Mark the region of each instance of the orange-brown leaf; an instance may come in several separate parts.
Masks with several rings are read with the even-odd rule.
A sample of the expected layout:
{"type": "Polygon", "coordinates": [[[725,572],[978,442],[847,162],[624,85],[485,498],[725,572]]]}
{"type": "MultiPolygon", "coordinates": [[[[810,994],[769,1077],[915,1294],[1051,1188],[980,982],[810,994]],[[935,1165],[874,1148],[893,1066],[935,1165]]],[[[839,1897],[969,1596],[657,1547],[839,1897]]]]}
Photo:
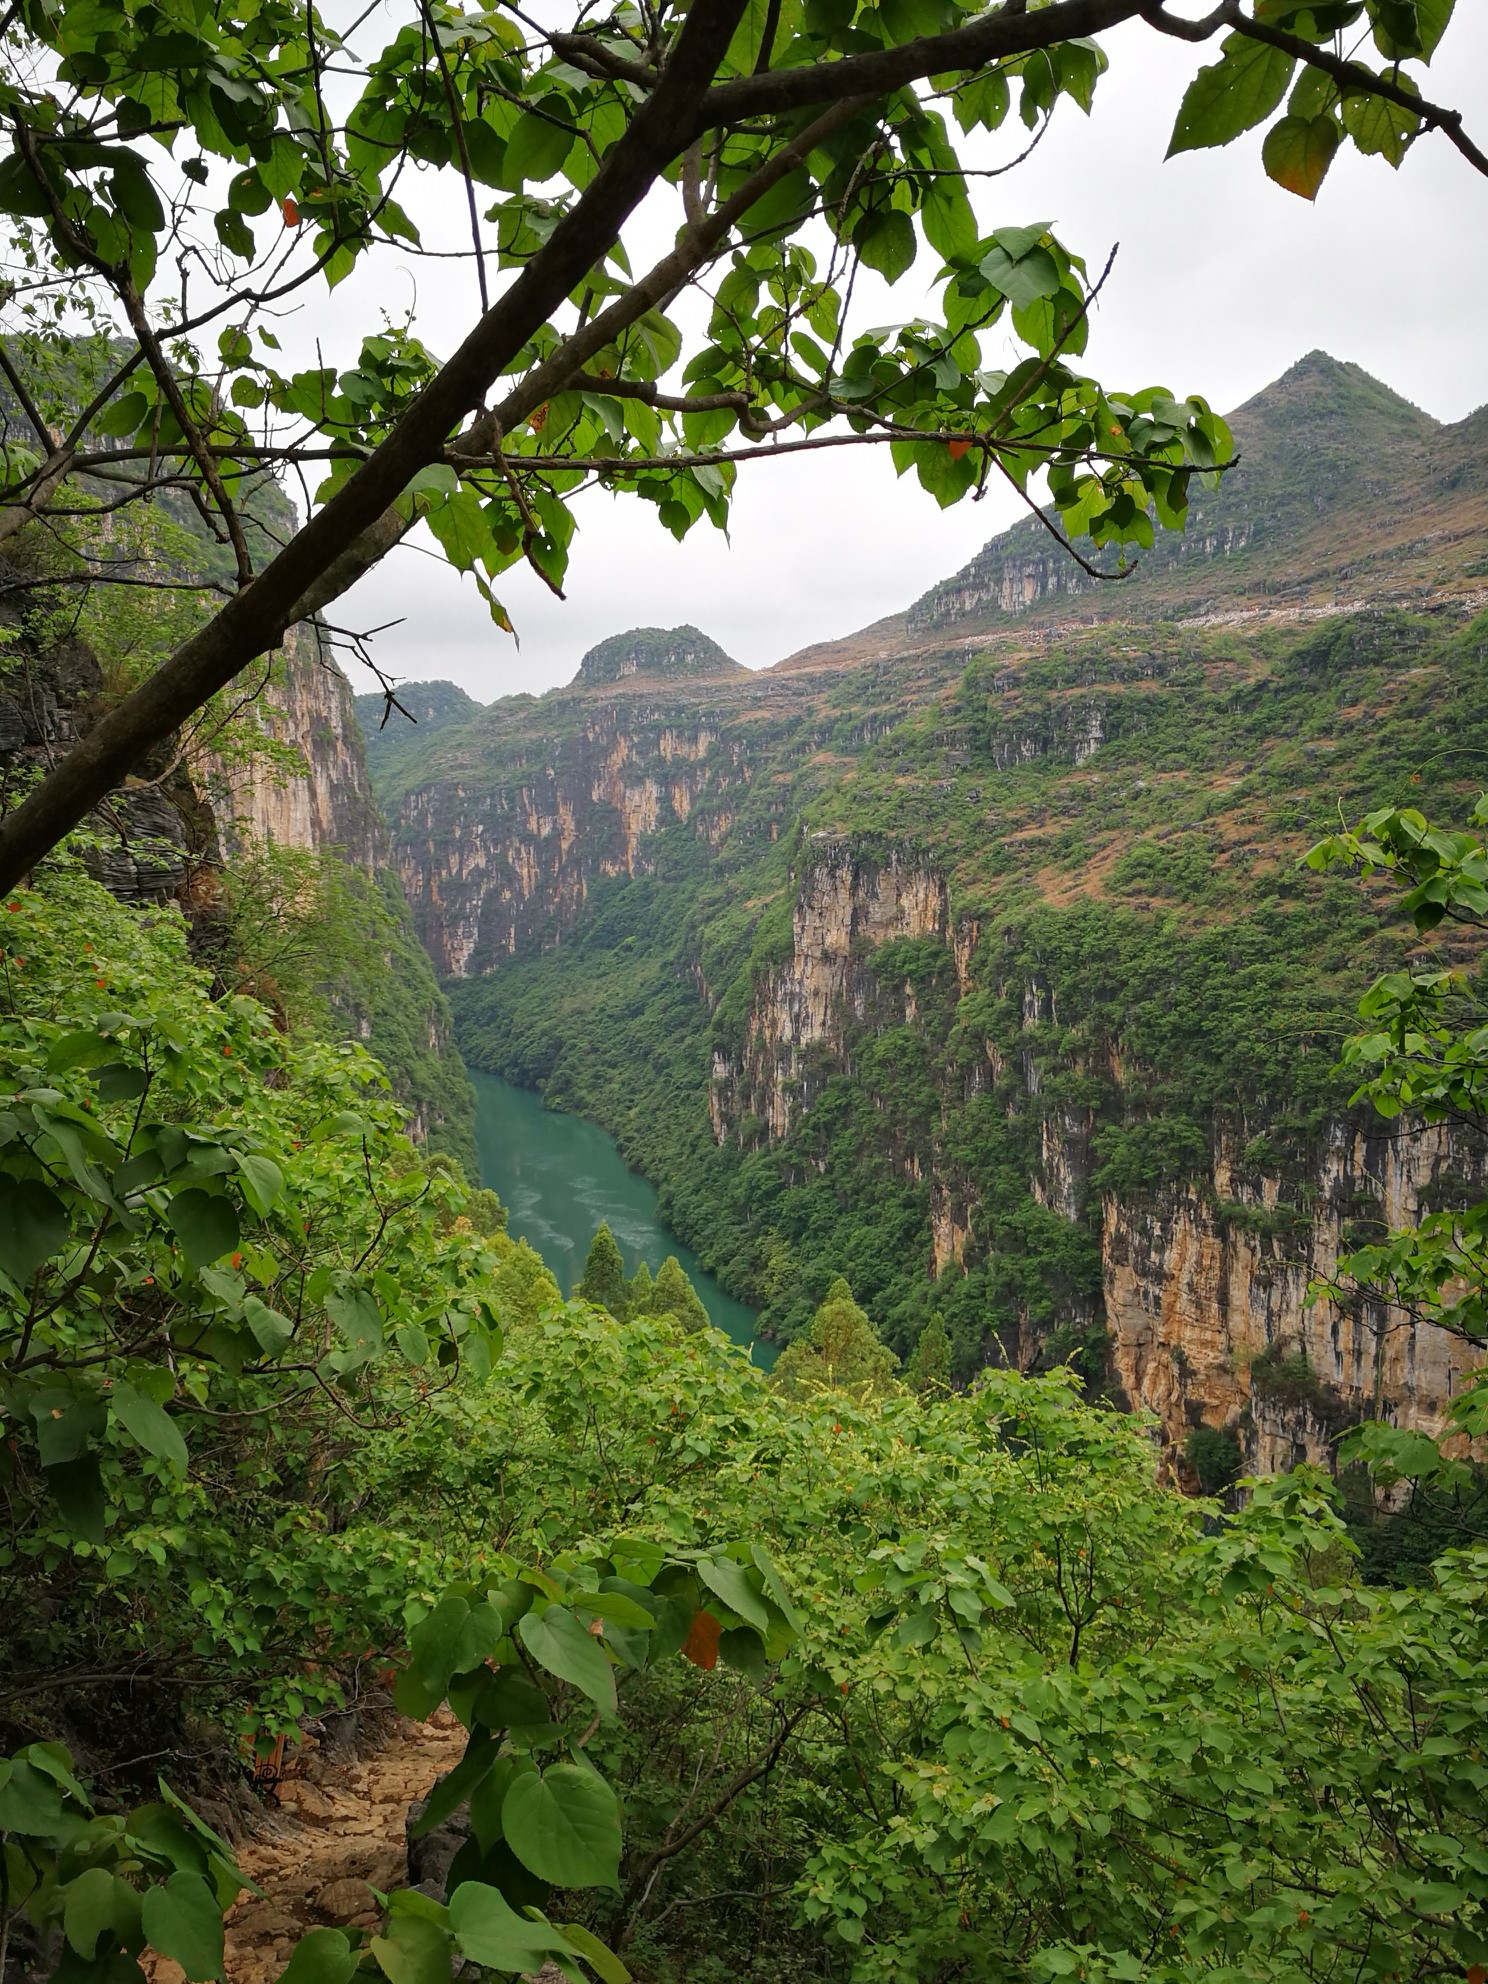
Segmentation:
{"type": "Polygon", "coordinates": [[[711,1671],[717,1664],[722,1627],[719,1621],[709,1612],[701,1610],[695,1616],[687,1638],[681,1649],[683,1656],[700,1669],[711,1671]]]}

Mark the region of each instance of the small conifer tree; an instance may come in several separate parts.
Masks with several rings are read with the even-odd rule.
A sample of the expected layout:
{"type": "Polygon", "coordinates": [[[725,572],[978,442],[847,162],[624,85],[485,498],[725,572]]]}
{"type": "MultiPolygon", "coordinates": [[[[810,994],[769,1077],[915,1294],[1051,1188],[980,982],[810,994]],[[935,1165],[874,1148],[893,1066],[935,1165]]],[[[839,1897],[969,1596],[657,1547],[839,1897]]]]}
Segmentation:
{"type": "Polygon", "coordinates": [[[575,1291],[580,1298],[605,1309],[617,1320],[623,1320],[628,1312],[626,1279],[620,1250],[607,1223],[601,1222],[586,1258],[584,1273],[575,1291]]]}
{"type": "Polygon", "coordinates": [[[643,1260],[628,1286],[627,1295],[627,1314],[631,1319],[653,1314],[657,1307],[652,1275],[648,1264],[643,1260]]]}
{"type": "Polygon", "coordinates": [[[936,1310],[922,1330],[905,1369],[905,1383],[921,1394],[944,1393],[950,1389],[951,1365],[951,1347],[941,1311],[936,1310]]]}
{"type": "Polygon", "coordinates": [[[859,1399],[883,1396],[894,1387],[899,1358],[879,1337],[870,1319],[854,1300],[845,1278],[836,1278],[805,1335],[788,1346],[775,1365],[774,1379],[781,1389],[796,1395],[822,1390],[840,1391],[859,1399]]]}
{"type": "Polygon", "coordinates": [[[655,1313],[670,1314],[688,1334],[709,1327],[709,1318],[702,1302],[675,1256],[668,1256],[656,1276],[652,1306],[655,1313]]]}

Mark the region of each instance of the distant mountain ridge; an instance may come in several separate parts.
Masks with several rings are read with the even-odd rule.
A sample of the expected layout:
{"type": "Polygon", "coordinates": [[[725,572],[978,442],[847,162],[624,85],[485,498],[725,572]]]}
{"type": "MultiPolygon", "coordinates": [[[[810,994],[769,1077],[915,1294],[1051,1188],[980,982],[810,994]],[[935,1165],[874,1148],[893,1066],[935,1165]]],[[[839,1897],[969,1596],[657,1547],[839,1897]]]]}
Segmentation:
{"type": "MultiPolygon", "coordinates": [[[[1314,350],[1230,416],[1240,461],[1213,489],[1195,481],[1186,531],[1162,533],[1128,579],[1103,583],[1089,578],[1034,517],[992,539],[968,565],[921,597],[904,616],[904,634],[911,640],[948,629],[984,631],[1027,617],[1049,619],[1078,599],[1081,618],[1139,618],[1240,607],[1339,606],[1379,597],[1398,603],[1464,589],[1484,575],[1465,546],[1478,548],[1488,520],[1488,407],[1451,426],[1439,423],[1358,367],[1314,350]]],[[[1080,548],[1104,568],[1117,561],[1086,543],[1080,548]]]]}

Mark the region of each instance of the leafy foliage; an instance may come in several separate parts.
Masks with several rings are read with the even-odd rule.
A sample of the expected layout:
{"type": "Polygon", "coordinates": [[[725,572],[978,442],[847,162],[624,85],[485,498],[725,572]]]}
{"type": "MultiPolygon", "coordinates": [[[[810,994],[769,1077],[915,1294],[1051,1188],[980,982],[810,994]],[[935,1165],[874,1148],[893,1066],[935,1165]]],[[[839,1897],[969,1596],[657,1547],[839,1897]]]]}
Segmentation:
{"type": "MultiPolygon", "coordinates": [[[[1272,179],[1311,199],[1341,146],[1398,161],[1422,129],[1441,130],[1476,169],[1488,170],[1456,114],[1424,97],[1421,76],[1451,16],[1448,0],[1358,0],[1327,7],[1228,6],[1190,31],[1136,0],[1058,7],[745,5],[574,14],[568,32],[425,0],[414,15],[340,25],[274,0],[243,21],[212,15],[168,27],[119,5],[73,1],[16,17],[0,103],[13,148],[0,173],[11,266],[7,376],[24,419],[4,444],[3,536],[65,505],[69,480],[124,470],[121,504],[184,486],[232,548],[232,588],[254,587],[252,608],[226,607],[164,664],[182,709],[200,707],[314,606],[324,607],[420,522],[511,630],[491,583],[520,559],[561,591],[583,487],[634,493],[679,539],[705,517],[725,528],[738,464],[764,439],[879,445],[943,507],[982,490],[995,471],[1034,508],[1046,490],[1055,535],[1092,544],[1110,577],[1188,513],[1190,484],[1233,459],[1229,431],[1202,398],[1155,386],[1116,390],[1078,369],[1100,283],[1046,222],[977,214],[957,144],[977,131],[1041,130],[1065,97],[1087,112],[1108,57],[1087,32],[1135,21],[1202,41],[1229,27],[1220,62],[1198,76],[1180,111],[1176,148],[1226,143],[1274,113],[1295,70],[1299,78],[1261,153],[1272,179]],[[361,264],[426,247],[396,191],[412,163],[462,180],[480,318],[444,360],[412,317],[361,335],[358,349],[296,368],[282,357],[274,313],[288,295],[333,288],[361,264]],[[239,502],[266,462],[325,467],[315,524],[257,570],[239,502]],[[130,344],[56,436],[49,421],[62,335],[117,314],[130,344]],[[930,254],[932,302],[907,320],[873,327],[854,304],[862,269],[893,285],[930,254]],[[626,243],[628,221],[662,186],[676,186],[682,223],[663,258],[637,276],[626,243]],[[1372,30],[1382,67],[1332,48],[1346,25],[1372,30]],[[181,254],[208,274],[206,299],[177,298],[173,269],[181,254]],[[666,309],[690,288],[702,307],[674,320],[666,309]]],[[[88,807],[171,727],[142,689],[117,709],[86,760],[72,759],[0,831],[0,880],[13,885],[88,807]]]]}
{"type": "Polygon", "coordinates": [[[0,1123],[6,1214],[0,1233],[1,1305],[10,1575],[27,1593],[6,1655],[10,1673],[83,1669],[108,1682],[131,1667],[169,1691],[188,1670],[222,1707],[277,1729],[339,1694],[339,1670],[387,1642],[390,1619],[433,1562],[414,1536],[362,1536],[332,1515],[351,1495],[339,1430],[370,1414],[396,1424],[431,1388],[485,1373],[501,1338],[485,1290],[514,1244],[474,1232],[456,1179],[410,1147],[380,1069],[361,1050],[305,1034],[281,1035],[264,1006],[238,993],[213,1002],[209,977],[187,960],[184,925],[173,908],[134,914],[68,866],[5,905],[1,1049],[9,1101],[0,1123]]]}

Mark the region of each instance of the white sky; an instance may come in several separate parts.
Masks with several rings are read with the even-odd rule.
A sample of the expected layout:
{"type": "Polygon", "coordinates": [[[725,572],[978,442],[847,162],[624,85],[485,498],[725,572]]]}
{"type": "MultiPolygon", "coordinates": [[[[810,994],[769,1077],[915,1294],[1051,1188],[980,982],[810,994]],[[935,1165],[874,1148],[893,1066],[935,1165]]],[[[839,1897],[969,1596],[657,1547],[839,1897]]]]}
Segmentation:
{"type": "MultiPolygon", "coordinates": [[[[1460,420],[1488,398],[1488,185],[1440,135],[1423,136],[1399,173],[1345,148],[1313,207],[1263,178],[1257,133],[1224,150],[1162,159],[1183,87],[1200,62],[1216,56],[1134,26],[1106,38],[1111,63],[1088,120],[1065,101],[1043,146],[1013,174],[971,189],[983,228],[1045,219],[1097,269],[1115,241],[1122,249],[1102,300],[1085,363],[1111,387],[1162,384],[1230,411],[1315,346],[1359,364],[1442,421],[1460,420]]],[[[811,642],[846,634],[900,608],[961,565],[1021,512],[1010,494],[941,512],[912,479],[896,481],[886,451],[848,450],[741,468],[729,541],[704,521],[679,546],[658,523],[653,506],[631,498],[585,495],[562,604],[521,566],[496,583],[520,635],[521,649],[494,628],[473,586],[410,542],[336,606],[339,623],[360,628],[407,616],[375,645],[380,664],[401,679],[453,678],[480,701],[568,681],[591,644],[630,626],[696,623],[746,665],[765,666],[811,642]]],[[[1464,0],[1430,70],[1430,94],[1461,108],[1479,144],[1488,144],[1488,5],[1464,0]]],[[[474,276],[466,265],[422,263],[418,330],[436,351],[449,350],[474,316],[474,276]]],[[[401,276],[383,299],[348,281],[334,298],[342,329],[373,329],[381,302],[401,316],[409,293],[401,276]]],[[[864,322],[913,316],[923,300],[908,276],[864,322]]],[[[1021,124],[984,146],[988,165],[1016,153],[1021,124]]]]}

